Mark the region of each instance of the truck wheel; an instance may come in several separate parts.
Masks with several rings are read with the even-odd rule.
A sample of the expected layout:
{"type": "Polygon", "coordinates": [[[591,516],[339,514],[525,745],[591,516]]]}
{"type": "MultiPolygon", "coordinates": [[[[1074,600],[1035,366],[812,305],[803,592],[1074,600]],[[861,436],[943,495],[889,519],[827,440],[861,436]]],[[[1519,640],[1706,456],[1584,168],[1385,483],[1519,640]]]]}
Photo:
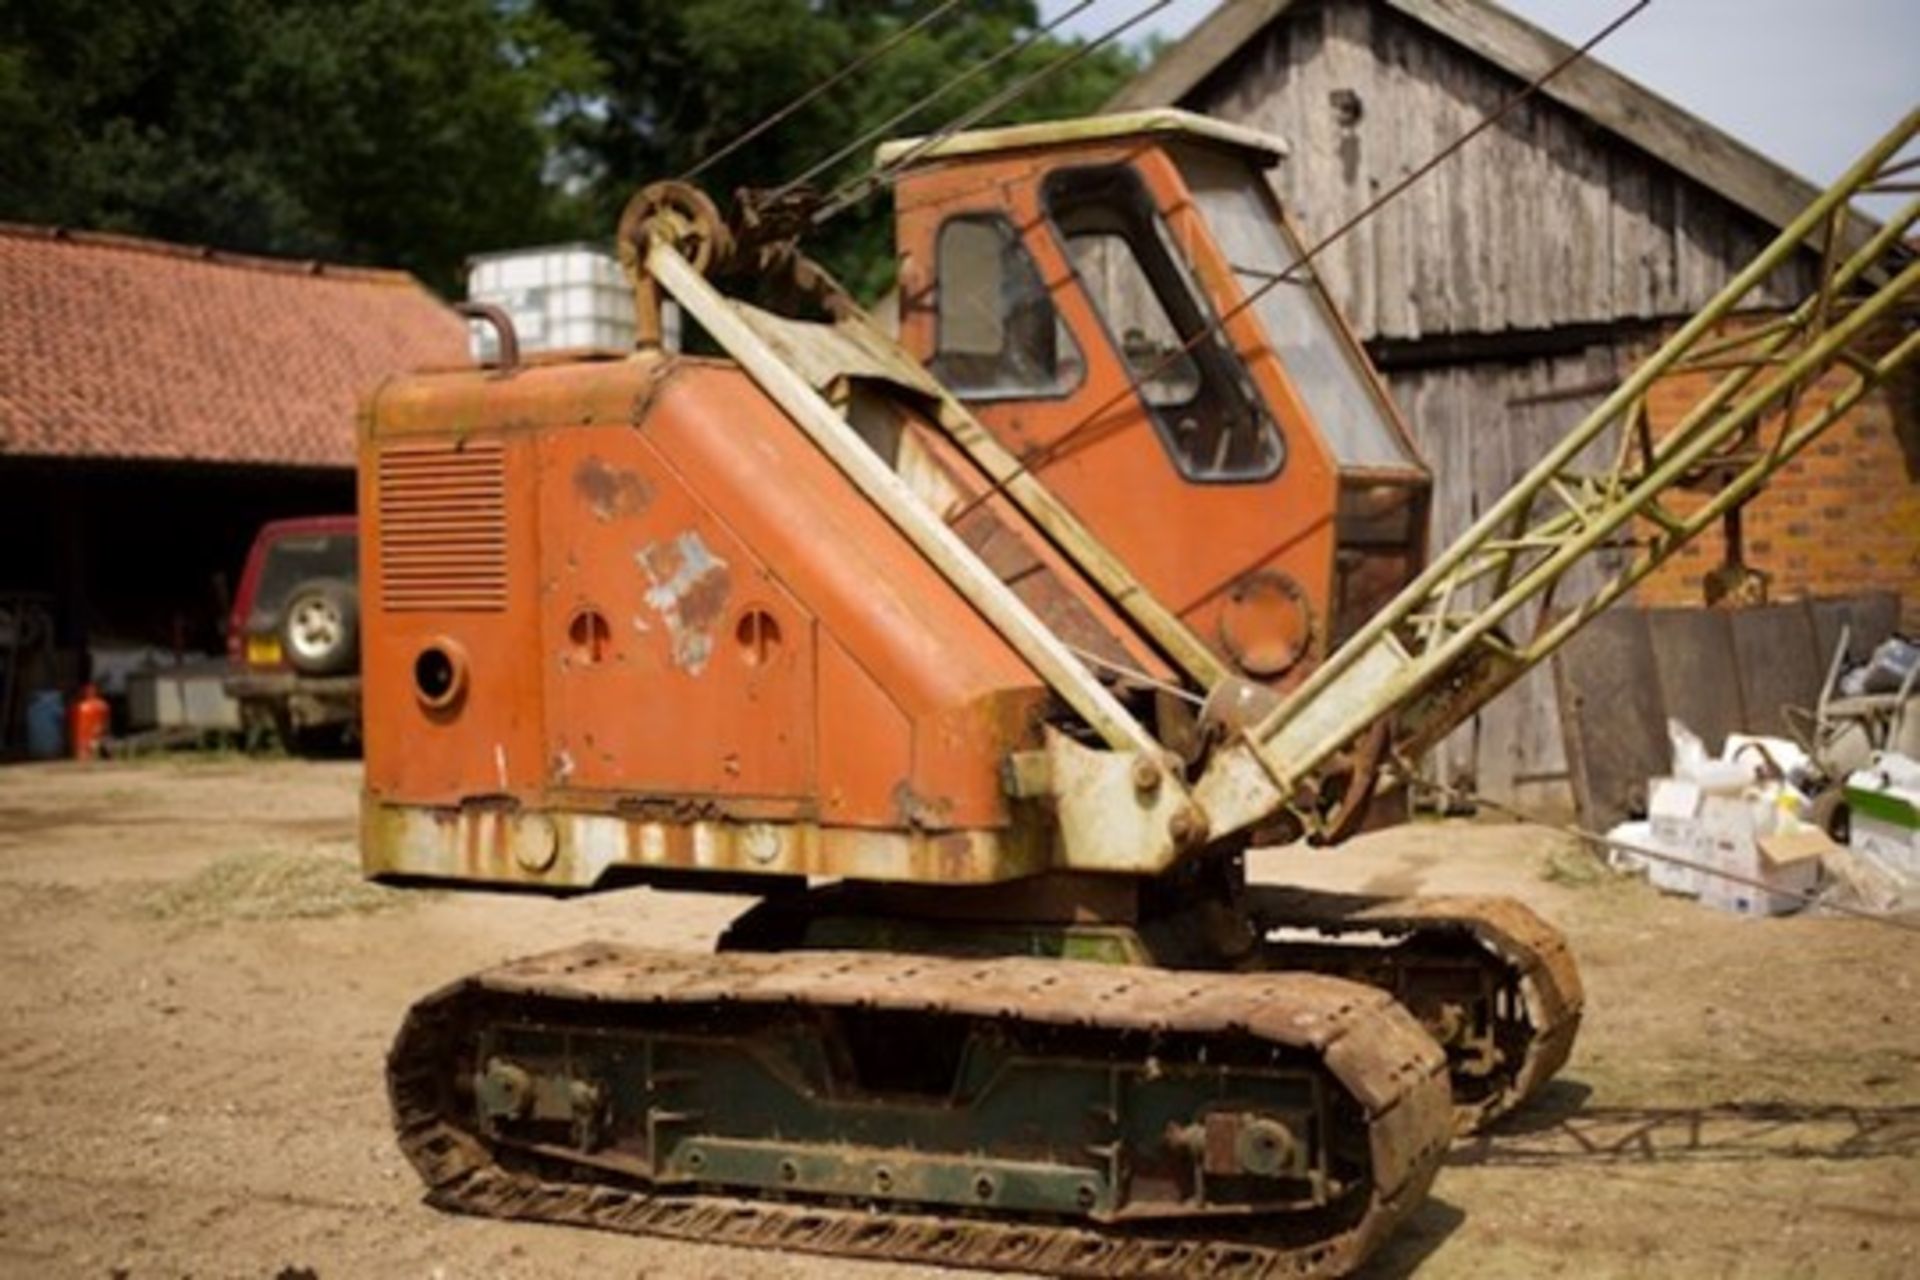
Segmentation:
{"type": "Polygon", "coordinates": [[[317,579],[300,585],[289,596],[280,631],[288,660],[297,671],[309,675],[335,675],[351,671],[358,659],[358,612],[357,593],[351,585],[332,579],[317,579]]]}

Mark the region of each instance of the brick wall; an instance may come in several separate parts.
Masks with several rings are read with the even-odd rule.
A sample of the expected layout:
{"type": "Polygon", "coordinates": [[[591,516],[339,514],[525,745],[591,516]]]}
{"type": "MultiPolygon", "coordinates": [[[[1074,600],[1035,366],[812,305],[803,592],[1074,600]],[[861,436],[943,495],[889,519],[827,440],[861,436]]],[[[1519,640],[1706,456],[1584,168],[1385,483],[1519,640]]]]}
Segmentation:
{"type": "MultiPolygon", "coordinates": [[[[1746,507],[1743,525],[1746,563],[1771,576],[1770,599],[1778,601],[1888,589],[1902,596],[1902,629],[1920,632],[1920,371],[1910,369],[1864,399],[1774,477],[1746,507]]],[[[1647,605],[1700,605],[1703,600],[1702,577],[1723,560],[1723,536],[1717,525],[1694,540],[1636,588],[1636,600],[1647,605]]],[[[1724,375],[1701,372],[1673,375],[1657,383],[1649,393],[1648,405],[1656,439],[1724,375]]],[[[1797,412],[1808,415],[1851,379],[1846,370],[1834,370],[1818,383],[1797,412]]],[[[1686,494],[1669,505],[1686,511],[1703,500],[1686,494]]]]}

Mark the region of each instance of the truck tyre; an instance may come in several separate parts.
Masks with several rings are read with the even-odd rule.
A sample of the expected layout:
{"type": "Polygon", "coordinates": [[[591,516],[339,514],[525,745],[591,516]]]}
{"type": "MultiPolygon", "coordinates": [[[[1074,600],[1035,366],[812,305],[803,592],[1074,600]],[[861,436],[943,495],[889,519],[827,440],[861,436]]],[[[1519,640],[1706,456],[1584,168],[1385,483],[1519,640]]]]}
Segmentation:
{"type": "Polygon", "coordinates": [[[358,595],[353,585],[332,579],[316,579],[300,585],[289,595],[281,626],[281,636],[288,662],[300,673],[317,676],[342,674],[352,670],[358,659],[358,595]]]}

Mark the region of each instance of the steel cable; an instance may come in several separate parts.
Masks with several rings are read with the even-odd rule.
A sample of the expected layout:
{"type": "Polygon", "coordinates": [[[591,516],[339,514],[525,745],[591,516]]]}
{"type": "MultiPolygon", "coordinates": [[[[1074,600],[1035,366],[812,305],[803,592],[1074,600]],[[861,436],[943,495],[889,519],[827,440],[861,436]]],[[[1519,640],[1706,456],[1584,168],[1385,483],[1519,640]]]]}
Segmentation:
{"type": "Polygon", "coordinates": [[[942,84],[783,184],[775,191],[775,200],[787,194],[832,168],[958,87],[976,78],[1002,61],[1024,50],[1051,33],[1069,19],[1093,5],[1098,0],[1079,0],[1054,19],[942,84]]]}
{"type": "Polygon", "coordinates": [[[813,218],[814,225],[819,226],[887,184],[892,178],[947,138],[981,120],[1022,97],[1056,73],[1085,58],[1168,5],[1173,0],[1155,0],[1126,20],[1112,27],[1093,40],[1078,45],[993,96],[949,121],[930,135],[918,141],[888,165],[877,165],[836,189],[813,218]]]}
{"type": "Polygon", "coordinates": [[[945,1],[846,65],[825,80],[819,82],[699,161],[680,176],[680,181],[687,182],[831,90],[857,72],[872,64],[968,0],[943,0],[945,1]]]}
{"type": "MultiPolygon", "coordinates": [[[[1151,383],[1279,285],[1297,280],[1297,273],[1486,130],[1494,125],[1644,10],[1653,0],[1637,0],[1584,43],[1578,46],[1438,152],[1403,177],[1303,253],[1284,271],[1277,273],[1210,322],[1119,391],[1081,417],[1051,444],[1039,449],[950,514],[949,524],[999,493],[1014,480],[1058,460],[1080,436],[1099,423],[1100,417],[1135,396],[1135,384],[1151,383]]],[[[1132,419],[1122,419],[1116,427],[1131,425],[1132,419]]]]}

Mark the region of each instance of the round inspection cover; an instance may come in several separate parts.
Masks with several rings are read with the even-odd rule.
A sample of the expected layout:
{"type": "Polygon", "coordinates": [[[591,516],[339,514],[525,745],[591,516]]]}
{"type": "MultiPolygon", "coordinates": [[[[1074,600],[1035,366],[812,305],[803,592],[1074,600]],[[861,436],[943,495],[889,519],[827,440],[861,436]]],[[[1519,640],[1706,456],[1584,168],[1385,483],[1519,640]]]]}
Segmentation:
{"type": "Polygon", "coordinates": [[[1312,611],[1303,588],[1290,575],[1263,569],[1242,578],[1233,586],[1219,620],[1219,635],[1228,653],[1244,672],[1256,678],[1269,679],[1286,673],[1309,651],[1313,637],[1312,611]]]}

